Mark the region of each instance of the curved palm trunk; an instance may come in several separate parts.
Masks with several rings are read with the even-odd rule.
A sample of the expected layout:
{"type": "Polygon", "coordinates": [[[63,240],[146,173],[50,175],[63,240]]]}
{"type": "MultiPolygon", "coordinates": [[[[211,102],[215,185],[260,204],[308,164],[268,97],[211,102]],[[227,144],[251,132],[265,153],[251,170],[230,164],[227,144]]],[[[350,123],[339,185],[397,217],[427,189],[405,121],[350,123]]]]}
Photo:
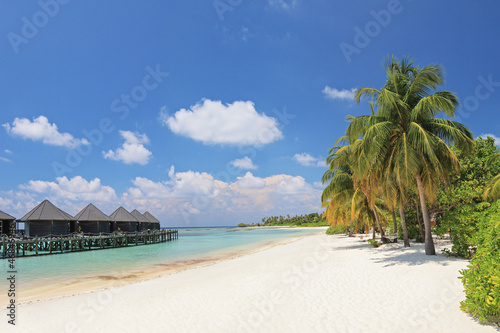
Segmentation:
{"type": "Polygon", "coordinates": [[[419,231],[421,235],[423,241],[425,242],[425,234],[422,221],[421,219],[419,206],[417,202],[416,209],[417,216],[417,220],[419,227],[419,231]]]}
{"type": "Polygon", "coordinates": [[[374,219],[372,229],[373,230],[372,235],[372,239],[375,239],[376,235],[376,223],[374,219]]]}
{"type": "Polygon", "coordinates": [[[349,237],[353,237],[353,222],[351,219],[350,224],[350,230],[349,237]]]}
{"type": "Polygon", "coordinates": [[[401,219],[402,229],[403,233],[404,247],[410,247],[410,244],[408,236],[405,218],[404,212],[404,208],[402,204],[400,202],[399,209],[401,219]]]}
{"type": "Polygon", "coordinates": [[[431,225],[426,205],[425,200],[425,195],[423,185],[420,176],[416,176],[417,187],[418,189],[424,223],[425,229],[425,249],[426,255],[434,255],[436,254],[431,231],[431,225]]]}
{"type": "Polygon", "coordinates": [[[384,231],[381,226],[379,219],[378,214],[375,207],[372,210],[374,214],[377,225],[377,226],[379,229],[382,240],[386,239],[385,238],[385,234],[384,231]]]}
{"type": "MultiPolygon", "coordinates": [[[[394,232],[392,233],[396,234],[398,229],[397,228],[397,222],[396,218],[395,209],[392,209],[391,211],[393,220],[393,224],[394,232]]],[[[397,242],[397,238],[393,241],[396,242],[397,242]]]]}

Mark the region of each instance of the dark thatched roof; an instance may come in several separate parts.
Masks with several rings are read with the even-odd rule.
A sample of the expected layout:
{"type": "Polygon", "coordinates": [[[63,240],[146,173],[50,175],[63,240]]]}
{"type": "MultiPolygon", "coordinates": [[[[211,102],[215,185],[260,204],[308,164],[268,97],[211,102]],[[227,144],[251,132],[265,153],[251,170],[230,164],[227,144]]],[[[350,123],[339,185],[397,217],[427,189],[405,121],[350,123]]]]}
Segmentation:
{"type": "Polygon", "coordinates": [[[142,215],[152,223],[160,223],[160,221],[155,218],[152,214],[147,211],[142,215]]]}
{"type": "Polygon", "coordinates": [[[2,211],[0,211],[0,220],[4,221],[8,221],[15,220],[15,217],[12,216],[2,211]]]}
{"type": "Polygon", "coordinates": [[[150,221],[145,217],[136,209],[134,209],[131,213],[139,222],[144,223],[150,223],[150,221]]]}
{"type": "Polygon", "coordinates": [[[64,221],[75,221],[74,217],[63,211],[55,206],[49,201],[46,199],[19,220],[22,221],[39,221],[43,220],[64,221]]]}
{"type": "Polygon", "coordinates": [[[106,215],[91,203],[88,205],[74,217],[78,221],[113,221],[110,217],[106,215]]]}
{"type": "Polygon", "coordinates": [[[138,220],[124,208],[123,207],[119,207],[116,211],[111,214],[110,217],[113,221],[118,222],[138,222],[138,220]]]}

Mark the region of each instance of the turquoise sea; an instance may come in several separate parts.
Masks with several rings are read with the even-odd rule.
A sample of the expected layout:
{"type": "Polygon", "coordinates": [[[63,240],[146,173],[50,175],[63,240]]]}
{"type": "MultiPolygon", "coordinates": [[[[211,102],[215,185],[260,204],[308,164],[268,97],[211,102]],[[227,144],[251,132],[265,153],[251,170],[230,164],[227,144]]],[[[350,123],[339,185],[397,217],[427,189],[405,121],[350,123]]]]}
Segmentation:
{"type": "MultiPolygon", "coordinates": [[[[68,281],[86,277],[91,277],[138,271],[157,265],[166,265],[186,261],[223,257],[228,254],[259,247],[267,243],[293,237],[309,235],[325,231],[321,229],[283,228],[235,228],[222,227],[218,228],[201,228],[179,229],[179,239],[165,243],[142,246],[133,246],[125,248],[111,249],[23,258],[16,258],[15,265],[18,280],[21,285],[28,286],[49,284],[68,281]]],[[[7,260],[0,260],[1,271],[5,273],[9,270],[7,260]]]]}

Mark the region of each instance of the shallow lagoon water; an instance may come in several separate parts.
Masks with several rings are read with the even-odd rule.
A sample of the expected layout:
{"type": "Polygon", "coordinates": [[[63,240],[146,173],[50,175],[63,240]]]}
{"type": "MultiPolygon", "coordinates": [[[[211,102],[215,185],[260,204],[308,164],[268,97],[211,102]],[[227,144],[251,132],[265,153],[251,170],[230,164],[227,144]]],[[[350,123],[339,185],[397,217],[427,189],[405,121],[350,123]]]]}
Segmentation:
{"type": "MultiPolygon", "coordinates": [[[[277,241],[293,237],[308,235],[321,232],[319,229],[285,228],[193,228],[189,229],[179,229],[179,239],[172,241],[158,244],[142,246],[132,246],[125,248],[99,250],[34,257],[22,258],[16,258],[15,263],[19,283],[25,286],[66,281],[79,278],[113,274],[120,272],[135,271],[156,265],[166,265],[178,262],[208,258],[216,258],[225,254],[256,248],[272,241],[277,241]]],[[[0,260],[3,273],[8,271],[8,260],[0,260]]]]}

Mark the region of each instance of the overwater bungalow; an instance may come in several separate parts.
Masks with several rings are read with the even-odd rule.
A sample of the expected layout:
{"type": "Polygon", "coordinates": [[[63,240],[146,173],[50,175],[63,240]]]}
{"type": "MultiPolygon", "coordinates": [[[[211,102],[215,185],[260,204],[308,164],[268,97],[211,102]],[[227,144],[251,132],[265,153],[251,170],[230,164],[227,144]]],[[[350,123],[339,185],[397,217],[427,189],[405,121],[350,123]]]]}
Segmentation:
{"type": "Polygon", "coordinates": [[[2,211],[0,211],[0,235],[9,235],[11,234],[12,226],[15,222],[15,217],[12,216],[2,211]]]}
{"type": "Polygon", "coordinates": [[[53,205],[50,201],[44,200],[18,221],[25,223],[25,235],[31,237],[40,236],[40,237],[52,235],[57,236],[66,235],[75,231],[75,227],[76,219],[72,216],[53,205]]]}
{"type": "Polygon", "coordinates": [[[112,225],[111,231],[118,231],[118,230],[126,232],[137,232],[138,228],[139,221],[123,207],[119,207],[118,209],[109,216],[114,222],[112,225]]]}
{"type": "Polygon", "coordinates": [[[160,230],[160,221],[153,216],[152,214],[147,211],[143,214],[144,217],[150,221],[150,229],[153,230],[160,230]]]}
{"type": "Polygon", "coordinates": [[[139,231],[145,231],[154,229],[153,226],[150,226],[151,222],[143,215],[136,209],[135,209],[130,213],[139,221],[138,230],[139,231]]]}
{"type": "Polygon", "coordinates": [[[113,219],[105,214],[91,203],[90,203],[75,216],[77,223],[76,228],[79,229],[80,226],[82,232],[87,233],[99,234],[100,233],[109,233],[111,230],[111,224],[114,223],[113,219]]]}

